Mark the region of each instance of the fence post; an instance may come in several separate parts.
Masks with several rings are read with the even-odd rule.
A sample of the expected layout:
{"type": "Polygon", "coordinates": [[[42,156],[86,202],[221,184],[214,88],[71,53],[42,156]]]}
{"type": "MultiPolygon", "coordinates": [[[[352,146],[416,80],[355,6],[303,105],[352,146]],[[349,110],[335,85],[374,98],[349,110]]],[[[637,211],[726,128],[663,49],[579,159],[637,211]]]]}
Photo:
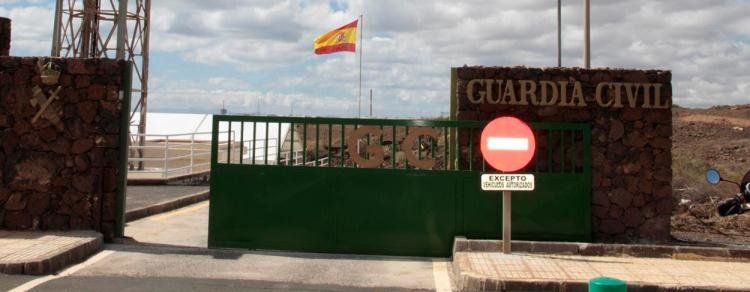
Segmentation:
{"type": "Polygon", "coordinates": [[[196,133],[192,133],[191,137],[190,154],[190,171],[191,175],[193,173],[194,157],[194,144],[195,138],[194,140],[195,134],[196,133]]]}
{"type": "Polygon", "coordinates": [[[168,175],[168,169],[167,171],[168,163],[168,155],[169,139],[169,135],[165,135],[164,154],[163,173],[163,178],[165,178],[166,179],[168,175]]]}

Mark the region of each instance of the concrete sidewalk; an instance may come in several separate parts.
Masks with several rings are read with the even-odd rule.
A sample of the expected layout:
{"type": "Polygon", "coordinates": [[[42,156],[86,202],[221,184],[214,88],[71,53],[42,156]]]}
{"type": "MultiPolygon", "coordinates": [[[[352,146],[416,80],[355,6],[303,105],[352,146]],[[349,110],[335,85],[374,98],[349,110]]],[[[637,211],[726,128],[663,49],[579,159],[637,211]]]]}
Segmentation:
{"type": "Polygon", "coordinates": [[[69,265],[81,262],[85,259],[102,249],[102,234],[92,231],[54,231],[50,232],[36,231],[14,231],[0,230],[0,268],[0,273],[11,274],[20,274],[39,275],[55,272],[69,265]]]}
{"type": "MultiPolygon", "coordinates": [[[[617,278],[626,282],[628,286],[628,291],[750,291],[750,265],[744,257],[705,257],[710,254],[716,255],[717,248],[672,247],[676,252],[670,257],[652,254],[647,257],[635,257],[625,254],[593,253],[589,255],[570,253],[558,253],[564,249],[547,253],[530,253],[526,246],[535,242],[518,242],[519,251],[504,255],[496,248],[473,249],[461,248],[453,252],[452,274],[456,288],[466,291],[587,291],[589,279],[603,276],[617,278]],[[685,257],[679,252],[680,249],[696,251],[685,257]]],[[[539,243],[547,249],[557,246],[566,248],[576,245],[569,243],[539,243]]],[[[497,241],[481,241],[475,245],[486,245],[491,242],[498,247],[502,245],[497,241]]],[[[670,246],[652,246],[666,251],[670,246]]],[[[604,244],[593,244],[606,248],[610,245],[604,244]]],[[[637,245],[630,245],[625,248],[644,247],[637,245]]]]}

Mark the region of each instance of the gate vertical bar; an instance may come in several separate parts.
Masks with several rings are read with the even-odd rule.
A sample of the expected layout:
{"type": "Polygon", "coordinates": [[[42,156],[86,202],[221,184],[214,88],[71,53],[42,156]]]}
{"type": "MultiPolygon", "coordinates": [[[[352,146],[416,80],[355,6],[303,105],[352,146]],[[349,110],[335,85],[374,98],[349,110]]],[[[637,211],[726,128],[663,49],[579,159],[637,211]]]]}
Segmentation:
{"type": "Polygon", "coordinates": [[[231,135],[232,131],[232,121],[229,121],[228,123],[227,142],[227,164],[231,164],[231,144],[232,139],[231,135]]]}
{"type": "Polygon", "coordinates": [[[269,135],[269,122],[265,122],[265,133],[264,152],[264,165],[268,165],[268,161],[269,135]]]}
{"type": "Polygon", "coordinates": [[[303,125],[303,137],[301,142],[302,146],[302,166],[306,166],[306,157],[307,151],[306,153],[307,147],[307,122],[304,122],[303,125]]]}
{"type": "Polygon", "coordinates": [[[553,164],[552,137],[553,131],[550,129],[548,129],[547,132],[548,133],[547,138],[547,157],[548,159],[547,172],[551,172],[550,173],[554,171],[553,164]]]}
{"type": "Polygon", "coordinates": [[[287,158],[287,163],[290,167],[291,166],[293,165],[294,155],[294,122],[290,123],[290,146],[289,155],[287,158]]]}
{"type": "Polygon", "coordinates": [[[430,152],[431,158],[435,159],[435,139],[431,138],[429,138],[430,142],[430,152]]]}
{"type": "Polygon", "coordinates": [[[276,165],[280,165],[280,161],[281,157],[280,158],[281,152],[281,139],[282,141],[281,133],[281,127],[282,123],[280,121],[277,125],[277,129],[278,135],[277,134],[276,161],[276,165]]]}
{"type": "MultiPolygon", "coordinates": [[[[252,145],[251,162],[252,166],[256,164],[256,158],[257,142],[257,138],[256,134],[257,130],[257,126],[256,128],[257,122],[253,120],[252,135],[252,140],[250,144],[252,145]]],[[[240,156],[240,159],[242,159],[242,156],[240,156]]],[[[244,122],[243,124],[242,123],[244,129],[244,122]]]]}
{"type": "Polygon", "coordinates": [[[329,122],[328,125],[328,156],[327,154],[328,160],[327,165],[328,167],[332,167],[332,142],[332,138],[333,134],[332,129],[332,123],[329,122]]]}
{"type": "Polygon", "coordinates": [[[448,152],[449,146],[448,131],[449,127],[443,127],[444,145],[443,149],[444,151],[443,157],[444,163],[444,170],[448,170],[450,169],[449,164],[448,152]]]}
{"type": "Polygon", "coordinates": [[[244,136],[244,126],[245,122],[244,121],[240,121],[240,141],[239,156],[240,160],[239,163],[242,164],[244,159],[243,160],[244,136]]]}
{"type": "Polygon", "coordinates": [[[468,156],[469,164],[469,170],[474,170],[474,166],[473,168],[474,162],[474,129],[469,129],[469,158],[468,156]]]}
{"type": "MultiPolygon", "coordinates": [[[[412,145],[401,145],[403,146],[407,146],[401,151],[412,151],[411,146],[412,145]]],[[[408,160],[406,159],[404,159],[404,169],[408,169],[409,165],[408,160]]],[[[406,126],[405,129],[405,137],[407,137],[408,137],[409,133],[409,126],[406,126]]],[[[408,143],[410,141],[406,141],[406,138],[405,138],[404,143],[408,143]]]]}
{"type": "MultiPolygon", "coordinates": [[[[349,149],[350,156],[353,150],[357,151],[355,155],[359,156],[360,154],[360,138],[356,139],[356,147],[352,149],[349,149]]],[[[353,125],[355,133],[358,128],[358,124],[354,123],[356,124],[353,125]]],[[[352,159],[352,164],[354,168],[358,168],[358,166],[352,159]]],[[[348,145],[348,147],[353,147],[350,145],[348,145]]]]}
{"type": "Polygon", "coordinates": [[[418,155],[418,159],[420,160],[422,159],[422,155],[421,151],[422,147],[422,137],[421,135],[416,139],[418,140],[417,147],[418,155]]]}
{"type": "Polygon", "coordinates": [[[392,169],[395,169],[397,164],[396,149],[397,142],[396,135],[396,127],[394,124],[392,127],[392,132],[391,151],[391,159],[392,169]]]}
{"type": "MultiPolygon", "coordinates": [[[[344,167],[345,165],[344,148],[345,128],[345,124],[343,123],[340,124],[341,130],[340,149],[340,153],[341,159],[340,157],[341,162],[340,163],[341,167],[344,167]]],[[[351,147],[349,144],[347,147],[351,147]]]]}
{"type": "Polygon", "coordinates": [[[577,130],[572,130],[571,133],[571,139],[572,143],[571,148],[571,157],[572,171],[570,172],[575,173],[576,171],[577,161],[576,142],[576,136],[577,130]]]}
{"type": "Polygon", "coordinates": [[[565,171],[565,146],[564,139],[565,135],[565,130],[561,129],[560,132],[560,141],[561,161],[561,171],[559,172],[564,173],[565,171]]]}
{"type": "MultiPolygon", "coordinates": [[[[381,124],[380,129],[379,146],[380,147],[384,146],[383,145],[384,132],[383,131],[383,127],[381,124]]],[[[381,163],[379,167],[379,168],[383,168],[383,163],[381,163]]]]}

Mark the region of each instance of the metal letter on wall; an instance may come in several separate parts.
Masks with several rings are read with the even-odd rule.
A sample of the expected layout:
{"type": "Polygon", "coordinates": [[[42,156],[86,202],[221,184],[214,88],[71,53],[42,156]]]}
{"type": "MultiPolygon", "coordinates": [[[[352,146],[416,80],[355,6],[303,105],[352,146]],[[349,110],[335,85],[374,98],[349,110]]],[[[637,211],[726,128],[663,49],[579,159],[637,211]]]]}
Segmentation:
{"type": "Polygon", "coordinates": [[[371,136],[378,137],[382,135],[382,129],[376,126],[363,126],[351,132],[347,140],[348,150],[351,160],[361,167],[368,168],[374,168],[380,166],[384,160],[384,152],[381,145],[365,145],[365,152],[369,155],[369,159],[366,158],[359,155],[358,150],[359,140],[369,134],[371,136]]]}
{"type": "MultiPolygon", "coordinates": [[[[420,136],[426,136],[431,137],[433,141],[437,141],[440,134],[439,131],[433,128],[423,127],[417,127],[419,128],[414,128],[404,140],[402,143],[401,148],[405,155],[407,161],[416,167],[422,169],[429,169],[433,168],[436,163],[435,159],[420,159],[413,153],[412,148],[417,143],[420,136]]],[[[417,145],[418,148],[422,145],[417,145]]]]}

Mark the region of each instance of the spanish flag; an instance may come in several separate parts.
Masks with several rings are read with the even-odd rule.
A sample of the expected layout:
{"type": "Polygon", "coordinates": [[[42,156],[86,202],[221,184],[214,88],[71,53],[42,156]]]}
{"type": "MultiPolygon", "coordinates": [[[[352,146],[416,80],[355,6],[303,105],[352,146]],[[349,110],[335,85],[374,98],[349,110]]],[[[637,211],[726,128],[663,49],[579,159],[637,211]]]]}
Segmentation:
{"type": "Polygon", "coordinates": [[[356,40],[358,19],[352,22],[334,30],[328,32],[317,37],[314,42],[314,50],[315,54],[327,54],[344,51],[355,52],[356,48],[356,40]]]}

